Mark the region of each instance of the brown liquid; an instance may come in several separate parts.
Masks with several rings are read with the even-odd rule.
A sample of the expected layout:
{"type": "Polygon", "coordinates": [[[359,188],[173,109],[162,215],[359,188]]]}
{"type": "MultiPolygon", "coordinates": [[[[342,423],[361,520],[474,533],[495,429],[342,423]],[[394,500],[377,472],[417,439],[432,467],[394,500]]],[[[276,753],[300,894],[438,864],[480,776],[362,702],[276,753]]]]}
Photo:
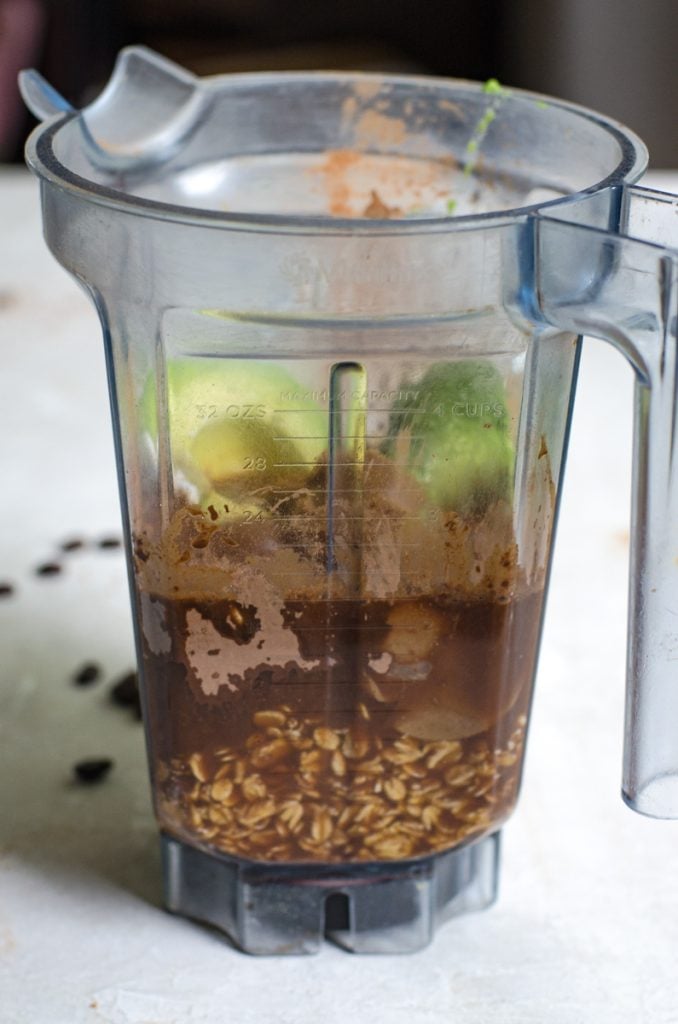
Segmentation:
{"type": "Polygon", "coordinates": [[[287,600],[279,611],[280,628],[269,643],[257,606],[213,598],[148,596],[171,646],[156,654],[144,643],[143,669],[152,751],[157,768],[158,812],[165,827],[187,839],[240,856],[269,860],[368,860],[418,856],[449,847],[497,827],[511,809],[517,793],[525,725],[536,652],[543,594],[535,592],[512,598],[457,598],[445,595],[392,602],[287,600]]]}
{"type": "Polygon", "coordinates": [[[142,671],[158,815],[164,828],[192,843],[241,857],[266,861],[362,862],[419,857],[450,848],[498,828],[516,799],[542,606],[541,573],[530,570],[530,583],[518,556],[512,507],[501,495],[468,512],[436,509],[411,475],[379,452],[367,449],[360,511],[354,509],[354,482],[341,476],[329,519],[327,461],[322,457],[302,486],[280,501],[271,483],[257,491],[268,512],[256,517],[226,507],[177,506],[158,544],[136,537],[135,554],[142,634],[142,671]]]}

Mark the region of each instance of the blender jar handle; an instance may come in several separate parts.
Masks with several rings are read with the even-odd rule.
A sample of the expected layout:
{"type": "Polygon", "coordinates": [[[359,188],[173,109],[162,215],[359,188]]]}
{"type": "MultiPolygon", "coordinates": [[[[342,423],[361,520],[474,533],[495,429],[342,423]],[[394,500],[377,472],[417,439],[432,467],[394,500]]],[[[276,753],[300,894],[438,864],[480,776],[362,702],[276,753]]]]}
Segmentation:
{"type": "Polygon", "coordinates": [[[627,358],[635,369],[635,404],[626,703],[622,795],[630,808],[652,817],[678,818],[678,367],[677,336],[678,292],[678,252],[661,246],[678,246],[678,199],[645,189],[626,187],[617,194],[623,235],[536,215],[533,219],[535,286],[532,298],[541,317],[558,329],[611,341],[627,358]]]}

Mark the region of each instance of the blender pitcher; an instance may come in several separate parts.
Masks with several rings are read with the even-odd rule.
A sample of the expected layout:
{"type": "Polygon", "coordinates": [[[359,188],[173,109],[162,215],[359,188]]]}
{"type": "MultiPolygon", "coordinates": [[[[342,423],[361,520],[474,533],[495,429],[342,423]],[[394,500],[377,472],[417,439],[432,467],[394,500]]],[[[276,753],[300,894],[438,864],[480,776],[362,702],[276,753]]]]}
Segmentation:
{"type": "Polygon", "coordinates": [[[678,702],[671,597],[676,584],[675,491],[676,269],[674,200],[631,186],[645,168],[645,147],[628,130],[579,107],[497,87],[428,78],[333,73],[242,74],[201,81],[142,47],[123,51],[104,94],[83,112],[73,111],[34,71],[23,74],[24,96],[43,123],[28,142],[28,162],[41,181],[45,236],[54,255],[88,291],[100,315],[106,350],[153,795],[162,836],[166,902],[169,909],[217,926],[249,953],[310,953],[326,935],[353,952],[395,952],[421,948],[442,919],[492,903],[497,881],[499,830],[514,807],[518,792],[581,334],[609,340],[636,369],[636,435],[624,799],[642,813],[665,817],[678,813],[678,702]]]}

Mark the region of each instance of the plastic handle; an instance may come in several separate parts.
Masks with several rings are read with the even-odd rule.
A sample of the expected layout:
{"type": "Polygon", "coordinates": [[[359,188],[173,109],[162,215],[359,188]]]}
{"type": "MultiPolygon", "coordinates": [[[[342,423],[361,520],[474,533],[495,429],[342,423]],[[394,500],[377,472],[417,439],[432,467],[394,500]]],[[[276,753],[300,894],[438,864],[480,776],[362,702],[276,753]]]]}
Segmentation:
{"type": "Polygon", "coordinates": [[[647,190],[627,187],[618,193],[622,225],[637,238],[537,216],[534,220],[535,303],[548,323],[564,330],[610,340],[630,361],[636,373],[626,712],[622,796],[634,810],[653,817],[678,818],[678,355],[677,351],[678,253],[648,241],[678,245],[678,199],[647,190]]]}

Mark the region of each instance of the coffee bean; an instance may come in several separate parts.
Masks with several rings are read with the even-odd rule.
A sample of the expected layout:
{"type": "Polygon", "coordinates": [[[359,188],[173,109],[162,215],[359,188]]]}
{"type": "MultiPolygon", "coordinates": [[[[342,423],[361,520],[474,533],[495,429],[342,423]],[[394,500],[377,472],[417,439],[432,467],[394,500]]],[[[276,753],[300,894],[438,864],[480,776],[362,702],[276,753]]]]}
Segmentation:
{"type": "Polygon", "coordinates": [[[95,663],[86,663],[73,675],[73,682],[79,686],[87,686],[97,681],[101,674],[100,667],[95,663]]]}
{"type": "Polygon", "coordinates": [[[87,784],[102,782],[113,766],[113,760],[109,758],[88,758],[80,761],[74,765],[74,773],[78,781],[87,784]]]}
{"type": "Polygon", "coordinates": [[[60,564],[53,562],[47,562],[37,567],[35,571],[37,575],[45,577],[56,575],[62,571],[62,568],[60,564]]]}
{"type": "Polygon", "coordinates": [[[12,595],[14,591],[14,587],[8,583],[2,582],[0,585],[0,597],[8,597],[12,595]]]}
{"type": "Polygon", "coordinates": [[[101,549],[117,549],[121,547],[122,543],[121,539],[117,537],[103,537],[98,543],[98,547],[101,549]]]}
{"type": "Polygon", "coordinates": [[[111,697],[114,702],[121,706],[131,706],[136,702],[138,695],[138,680],[136,672],[131,672],[119,679],[113,686],[111,690],[111,697]]]}
{"type": "Polygon", "coordinates": [[[75,551],[84,548],[84,541],[78,538],[74,538],[63,542],[60,546],[62,551],[67,553],[75,551]]]}
{"type": "Polygon", "coordinates": [[[110,691],[110,696],[112,701],[119,706],[129,708],[136,714],[137,718],[141,719],[141,707],[139,689],[138,676],[136,672],[131,672],[123,677],[114,684],[110,691]]]}

